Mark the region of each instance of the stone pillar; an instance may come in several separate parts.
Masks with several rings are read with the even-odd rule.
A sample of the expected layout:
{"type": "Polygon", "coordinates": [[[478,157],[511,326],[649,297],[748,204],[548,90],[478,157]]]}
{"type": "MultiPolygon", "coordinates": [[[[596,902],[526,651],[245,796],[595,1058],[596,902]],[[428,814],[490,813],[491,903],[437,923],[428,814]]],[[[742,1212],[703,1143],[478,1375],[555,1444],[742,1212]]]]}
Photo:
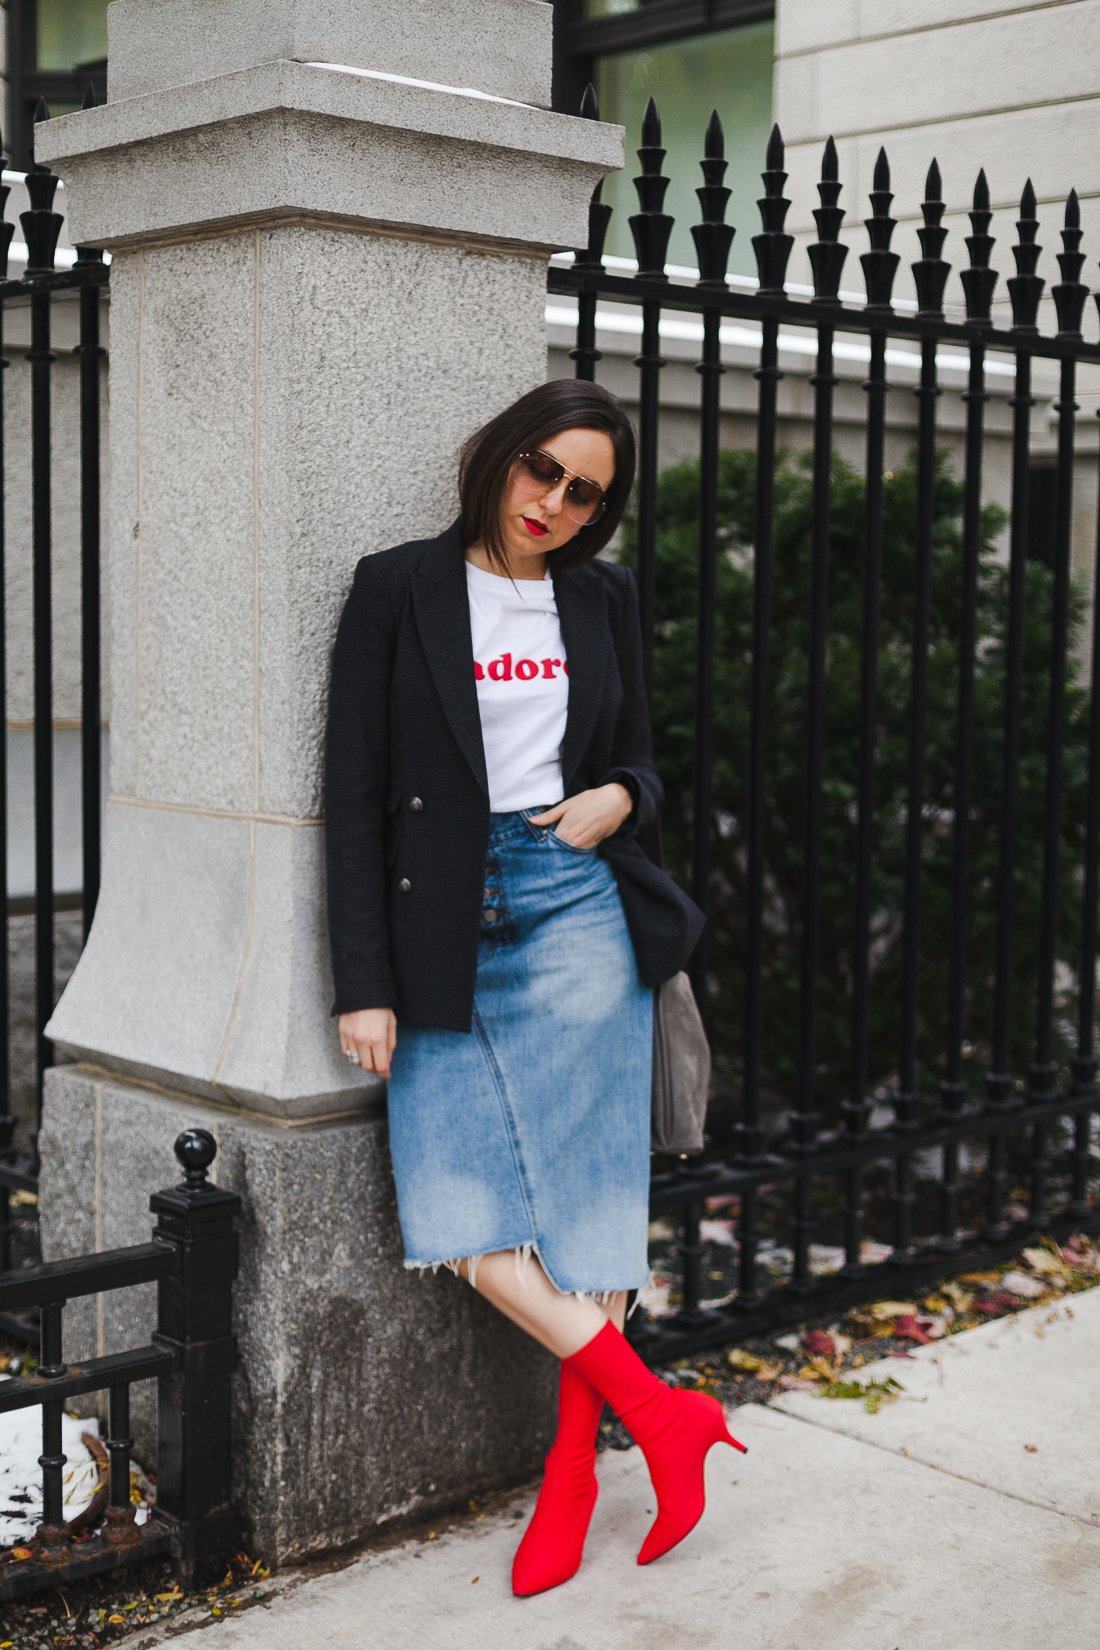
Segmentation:
{"type": "MultiPolygon", "coordinates": [[[[545,376],[544,299],[547,254],[586,242],[588,198],[597,179],[622,162],[622,131],[550,113],[551,6],[524,0],[116,0],[110,11],[110,102],[39,128],[38,157],[65,178],[73,241],[112,251],[110,482],[111,780],[102,892],[90,941],[49,1027],[58,1047],[98,1073],[59,1072],[50,1080],[44,1138],[44,1238],[52,1254],[87,1247],[90,1162],[96,1165],[96,1241],[132,1241],[148,1224],[132,1180],[136,1161],[160,1184],[181,1105],[222,1117],[233,1142],[221,1172],[245,1196],[253,1255],[242,1283],[241,1500],[261,1543],[279,1556],[359,1536],[378,1518],[534,1467],[550,1417],[548,1367],[444,1277],[425,1284],[399,1275],[380,1085],[350,1069],[338,1053],[323,911],[321,752],[331,636],[358,557],[443,528],[455,513],[454,453],[470,430],[545,376]],[[311,1409],[304,1395],[322,1367],[336,1411],[273,1475],[261,1456],[311,1409]],[[531,1399],[511,1438],[471,1417],[517,1379],[531,1381],[531,1399]],[[483,1446],[438,1489],[437,1448],[467,1424],[483,1446]],[[378,1454],[376,1416],[391,1420],[397,1379],[419,1431],[378,1454]],[[426,1339],[449,1354],[418,1360],[426,1339]]],[[[86,1331],[110,1349],[110,1312],[86,1331]]]]}

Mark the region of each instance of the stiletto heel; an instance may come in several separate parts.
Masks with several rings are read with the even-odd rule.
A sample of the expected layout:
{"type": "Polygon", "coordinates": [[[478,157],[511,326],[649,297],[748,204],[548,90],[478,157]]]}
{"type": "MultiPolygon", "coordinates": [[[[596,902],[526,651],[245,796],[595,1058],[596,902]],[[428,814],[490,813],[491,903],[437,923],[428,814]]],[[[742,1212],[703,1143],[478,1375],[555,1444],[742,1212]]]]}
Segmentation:
{"type": "Polygon", "coordinates": [[[725,1442],[742,1453],[748,1453],[748,1446],[746,1446],[731,1435],[723,1420],[714,1442],[725,1442]]]}

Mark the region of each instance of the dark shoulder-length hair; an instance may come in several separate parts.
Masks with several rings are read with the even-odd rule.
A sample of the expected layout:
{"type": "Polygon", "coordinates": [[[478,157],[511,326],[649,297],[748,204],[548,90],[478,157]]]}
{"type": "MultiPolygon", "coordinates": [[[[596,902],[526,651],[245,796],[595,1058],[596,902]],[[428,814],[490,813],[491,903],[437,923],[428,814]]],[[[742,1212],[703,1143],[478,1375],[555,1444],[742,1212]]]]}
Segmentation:
{"type": "Polygon", "coordinates": [[[565,430],[580,428],[600,431],[610,438],[614,451],[614,477],[606,492],[606,507],[596,522],[578,529],[572,539],[546,555],[550,571],[563,571],[584,565],[609,543],[619,524],[633,485],[636,462],[636,446],[633,428],[618,399],[595,383],[570,379],[544,383],[517,400],[469,437],[460,452],[459,485],[463,545],[483,542],[491,562],[506,572],[508,560],[503,534],[504,497],[511,468],[519,453],[538,447],[565,430]]]}

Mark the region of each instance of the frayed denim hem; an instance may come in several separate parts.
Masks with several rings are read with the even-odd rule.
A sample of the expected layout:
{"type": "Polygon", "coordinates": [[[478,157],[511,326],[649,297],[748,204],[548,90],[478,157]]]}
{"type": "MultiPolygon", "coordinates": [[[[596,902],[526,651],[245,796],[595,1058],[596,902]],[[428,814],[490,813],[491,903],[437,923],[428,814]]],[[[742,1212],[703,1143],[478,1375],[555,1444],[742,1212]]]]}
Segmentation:
{"type": "MultiPolygon", "coordinates": [[[[564,1290],[554,1279],[537,1245],[529,1241],[513,1247],[516,1276],[522,1286],[526,1287],[526,1274],[532,1255],[536,1257],[547,1279],[559,1295],[573,1294],[578,1300],[591,1300],[603,1307],[608,1306],[617,1294],[629,1293],[628,1287],[600,1290],[564,1290]]],[[[442,1266],[457,1277],[461,1277],[460,1267],[464,1262],[468,1269],[468,1282],[475,1290],[477,1269],[485,1254],[478,1254],[451,1259],[422,1262],[406,1259],[403,1264],[406,1270],[417,1270],[422,1277],[429,1269],[435,1276],[442,1266]]],[[[628,1317],[632,1316],[642,1292],[639,1287],[628,1317]]],[[[652,1281],[651,1272],[645,1286],[652,1281]]]]}

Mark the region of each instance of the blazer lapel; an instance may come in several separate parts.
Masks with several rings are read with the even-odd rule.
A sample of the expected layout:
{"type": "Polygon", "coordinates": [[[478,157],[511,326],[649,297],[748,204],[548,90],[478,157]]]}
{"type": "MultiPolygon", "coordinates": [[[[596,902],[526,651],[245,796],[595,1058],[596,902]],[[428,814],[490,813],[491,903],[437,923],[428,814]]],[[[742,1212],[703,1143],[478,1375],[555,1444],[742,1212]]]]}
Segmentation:
{"type": "Polygon", "coordinates": [[[569,673],[567,721],[561,752],[563,784],[567,793],[591,739],[600,708],[606,667],[609,636],[605,592],[599,579],[584,568],[555,576],[553,583],[569,673]]]}
{"type": "Polygon", "coordinates": [[[481,788],[488,796],[488,784],[475,680],[468,598],[459,526],[457,522],[433,543],[410,582],[416,621],[430,671],[450,727],[481,788]]]}

